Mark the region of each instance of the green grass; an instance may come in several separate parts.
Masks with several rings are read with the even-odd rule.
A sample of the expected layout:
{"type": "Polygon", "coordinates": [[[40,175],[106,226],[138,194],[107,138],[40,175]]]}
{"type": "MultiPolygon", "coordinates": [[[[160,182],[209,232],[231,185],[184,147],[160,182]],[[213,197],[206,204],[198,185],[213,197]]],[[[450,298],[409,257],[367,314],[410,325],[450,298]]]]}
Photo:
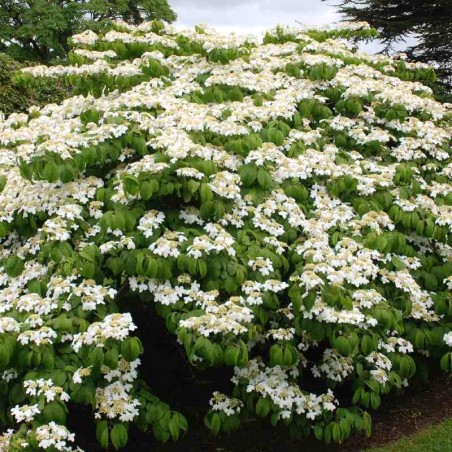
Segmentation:
{"type": "Polygon", "coordinates": [[[443,423],[422,429],[415,435],[400,439],[385,446],[368,450],[368,452],[445,452],[452,451],[452,418],[443,423]]]}

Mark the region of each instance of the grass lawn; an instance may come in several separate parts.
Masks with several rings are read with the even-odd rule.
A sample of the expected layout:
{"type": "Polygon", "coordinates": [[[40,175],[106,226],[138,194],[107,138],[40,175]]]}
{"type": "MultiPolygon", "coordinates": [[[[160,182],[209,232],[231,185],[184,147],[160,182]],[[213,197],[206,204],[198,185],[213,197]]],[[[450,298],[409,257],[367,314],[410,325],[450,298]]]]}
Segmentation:
{"type": "Polygon", "coordinates": [[[417,434],[398,440],[383,447],[369,449],[368,452],[441,452],[452,451],[452,419],[433,426],[422,429],[417,434]]]}

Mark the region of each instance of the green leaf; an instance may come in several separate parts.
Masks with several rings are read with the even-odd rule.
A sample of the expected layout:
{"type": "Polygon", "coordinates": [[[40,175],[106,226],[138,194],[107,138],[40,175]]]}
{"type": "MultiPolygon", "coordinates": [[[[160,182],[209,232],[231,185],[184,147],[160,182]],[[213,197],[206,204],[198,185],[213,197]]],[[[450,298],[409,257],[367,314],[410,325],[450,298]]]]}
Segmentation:
{"type": "Polygon", "coordinates": [[[59,175],[59,169],[57,165],[53,162],[47,162],[45,166],[43,172],[43,178],[52,183],[56,181],[58,179],[59,175]]]}
{"type": "Polygon", "coordinates": [[[8,276],[15,277],[19,276],[23,271],[24,267],[24,261],[17,256],[9,256],[4,262],[3,266],[5,271],[8,275],[8,276]]]}
{"type": "Polygon", "coordinates": [[[224,360],[225,364],[231,366],[235,366],[237,363],[240,352],[240,349],[236,346],[228,346],[224,354],[224,360]]]}
{"type": "Polygon", "coordinates": [[[101,347],[94,347],[92,351],[90,353],[88,357],[88,363],[93,366],[96,367],[101,367],[104,362],[104,353],[101,347]]]}
{"type": "Polygon", "coordinates": [[[64,183],[68,183],[74,180],[75,176],[75,171],[71,165],[67,164],[62,166],[61,166],[59,170],[59,176],[60,180],[64,183]]]}
{"type": "Polygon", "coordinates": [[[129,362],[135,361],[139,357],[140,353],[140,345],[138,341],[138,338],[134,337],[127,337],[121,344],[121,354],[124,359],[129,362]]]}
{"type": "Polygon", "coordinates": [[[7,182],[7,177],[4,175],[0,175],[0,194],[3,191],[5,186],[7,182]]]}
{"type": "Polygon", "coordinates": [[[95,264],[92,262],[85,262],[82,267],[81,270],[81,274],[84,278],[88,279],[92,279],[94,276],[96,268],[95,264]]]}
{"type": "Polygon", "coordinates": [[[367,335],[364,335],[361,340],[361,349],[364,355],[368,355],[369,354],[374,350],[374,344],[371,336],[367,335]]]}
{"type": "Polygon", "coordinates": [[[255,412],[256,410],[256,415],[259,417],[265,417],[269,414],[270,410],[270,402],[266,399],[262,397],[260,397],[257,402],[255,412]]]}
{"type": "Polygon", "coordinates": [[[206,183],[202,183],[199,190],[202,202],[208,202],[213,200],[213,194],[212,190],[208,184],[206,183]]]}
{"type": "Polygon", "coordinates": [[[41,415],[44,421],[48,423],[52,421],[56,422],[58,424],[65,425],[66,421],[66,413],[63,407],[60,403],[56,402],[51,402],[46,405],[42,411],[41,415]]]}
{"type": "Polygon", "coordinates": [[[410,364],[409,360],[405,359],[405,357],[402,357],[400,361],[400,372],[399,370],[400,375],[402,378],[406,378],[409,376],[410,372],[410,364]]]}
{"type": "Polygon", "coordinates": [[[110,257],[106,262],[106,266],[111,270],[114,276],[119,276],[117,275],[121,274],[124,269],[124,260],[118,257],[110,257]]]}
{"type": "Polygon", "coordinates": [[[303,304],[307,311],[308,312],[310,312],[312,309],[314,305],[317,298],[317,294],[315,291],[311,291],[307,294],[309,295],[304,296],[302,299],[303,304]]]}
{"type": "Polygon", "coordinates": [[[8,366],[11,356],[10,348],[5,344],[0,343],[0,369],[6,369],[8,366]]]}
{"type": "Polygon", "coordinates": [[[323,436],[323,428],[321,424],[316,424],[314,428],[314,434],[317,440],[321,441],[324,439],[323,436]]]}
{"type": "Polygon", "coordinates": [[[145,201],[149,200],[152,196],[154,192],[153,190],[153,186],[151,183],[147,181],[143,181],[142,183],[141,181],[139,192],[140,190],[140,197],[145,201]]]}
{"type": "Polygon", "coordinates": [[[207,274],[208,268],[206,262],[202,260],[198,260],[197,262],[197,266],[199,274],[203,279],[207,274]]]}
{"type": "Polygon", "coordinates": [[[251,186],[255,181],[257,177],[258,171],[256,166],[251,164],[246,164],[248,165],[243,165],[239,168],[238,172],[240,176],[242,182],[244,186],[251,186]]]}
{"type": "Polygon", "coordinates": [[[211,427],[210,427],[213,434],[216,436],[219,432],[221,428],[221,419],[219,414],[218,413],[214,413],[212,417],[211,423],[211,427]]]}
{"type": "Polygon", "coordinates": [[[134,195],[138,194],[140,187],[138,180],[136,177],[130,175],[126,175],[123,179],[123,184],[125,192],[130,193],[128,194],[134,195]]]}
{"type": "Polygon", "coordinates": [[[333,441],[338,443],[339,442],[341,441],[341,431],[339,426],[337,423],[333,423],[332,430],[332,435],[333,441]]]}
{"type": "Polygon", "coordinates": [[[452,372],[452,353],[447,353],[441,358],[440,365],[441,369],[446,372],[452,372]]]}
{"type": "Polygon", "coordinates": [[[181,413],[175,412],[173,415],[177,420],[179,427],[181,430],[186,431],[188,430],[188,424],[186,419],[181,413]]]}
{"type": "Polygon", "coordinates": [[[283,361],[285,366],[289,366],[293,365],[296,361],[297,357],[296,353],[293,353],[293,352],[289,346],[285,346],[283,352],[283,361]]]}
{"type": "Polygon", "coordinates": [[[128,439],[128,433],[126,428],[123,424],[117,423],[117,425],[116,423],[111,431],[111,441],[115,449],[118,450],[126,446],[128,439]]]}
{"type": "Polygon", "coordinates": [[[430,291],[435,291],[438,286],[438,280],[435,275],[434,275],[430,273],[426,273],[425,276],[424,280],[425,282],[425,288],[430,291]]]}
{"type": "Polygon", "coordinates": [[[157,261],[153,258],[147,257],[145,261],[145,273],[148,277],[153,278],[157,277],[158,268],[157,261]]]}
{"type": "Polygon", "coordinates": [[[104,420],[97,423],[96,430],[96,436],[97,440],[101,446],[102,448],[106,449],[108,448],[109,440],[109,432],[108,425],[107,421],[104,420]]]}
{"type": "Polygon", "coordinates": [[[280,365],[280,366],[284,365],[284,362],[283,351],[279,345],[278,344],[274,344],[270,349],[270,365],[273,366],[280,365]]]}
{"type": "Polygon", "coordinates": [[[258,171],[257,176],[258,182],[260,186],[264,189],[269,189],[272,185],[272,178],[271,176],[266,169],[261,167],[258,171]]]}
{"type": "Polygon", "coordinates": [[[168,428],[163,426],[158,423],[155,423],[152,428],[154,435],[158,441],[165,442],[170,438],[170,432],[168,428]]]}
{"type": "Polygon", "coordinates": [[[174,417],[169,421],[168,426],[168,428],[170,432],[172,438],[175,442],[178,439],[180,431],[179,428],[177,421],[174,417]]]}
{"type": "Polygon", "coordinates": [[[397,270],[402,270],[406,268],[406,266],[398,257],[394,256],[393,256],[391,260],[392,263],[396,269],[397,270]]]}
{"type": "Polygon", "coordinates": [[[193,194],[194,193],[197,191],[200,186],[200,182],[193,180],[189,180],[187,184],[189,193],[193,194]]]}
{"type": "Polygon", "coordinates": [[[104,357],[104,365],[108,366],[111,369],[116,369],[118,366],[119,356],[118,351],[116,347],[115,347],[106,351],[104,357]]]}

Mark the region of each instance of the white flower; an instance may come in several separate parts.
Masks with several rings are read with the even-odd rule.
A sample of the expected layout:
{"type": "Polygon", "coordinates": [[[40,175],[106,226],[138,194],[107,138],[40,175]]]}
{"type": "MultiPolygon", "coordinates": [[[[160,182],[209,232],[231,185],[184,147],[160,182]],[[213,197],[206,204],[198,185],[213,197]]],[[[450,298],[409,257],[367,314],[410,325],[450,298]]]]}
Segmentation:
{"type": "Polygon", "coordinates": [[[443,341],[450,347],[452,347],[452,332],[451,332],[444,334],[443,341]]]}

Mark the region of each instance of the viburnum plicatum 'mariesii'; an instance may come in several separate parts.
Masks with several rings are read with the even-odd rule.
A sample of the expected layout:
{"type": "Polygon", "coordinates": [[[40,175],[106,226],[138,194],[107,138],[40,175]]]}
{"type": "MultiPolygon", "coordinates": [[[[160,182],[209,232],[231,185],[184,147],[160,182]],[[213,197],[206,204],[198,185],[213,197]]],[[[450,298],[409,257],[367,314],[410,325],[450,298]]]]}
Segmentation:
{"type": "Polygon", "coordinates": [[[205,26],[183,31],[158,21],[132,26],[118,21],[102,34],[87,31],[71,38],[70,66],[30,67],[15,75],[18,81],[31,84],[37,78],[60,78],[76,94],[62,103],[3,118],[0,125],[0,419],[14,427],[0,438],[0,447],[10,450],[72,449],[77,440],[65,427],[68,402],[92,405],[100,445],[125,446],[129,421],[152,431],[159,440],[177,439],[187,425],[185,418],[152,395],[139,369],[142,344],[126,301],[134,296],[163,316],[194,367],[231,366],[231,395],[214,392],[205,421],[213,433],[233,431],[248,416],[270,417],[272,424],[285,423],[293,434],[310,434],[327,442],[345,440],[352,430],[370,432],[370,417],[365,410],[379,407],[382,394],[410,384],[418,359],[435,358],[447,372],[451,370],[451,288],[452,168],[451,155],[452,105],[438,102],[427,85],[435,80],[432,69],[422,64],[357,52],[346,39],[376,36],[366,24],[342,24],[334,28],[313,29],[278,27],[267,32],[263,40],[248,36],[219,34],[205,26]]]}

